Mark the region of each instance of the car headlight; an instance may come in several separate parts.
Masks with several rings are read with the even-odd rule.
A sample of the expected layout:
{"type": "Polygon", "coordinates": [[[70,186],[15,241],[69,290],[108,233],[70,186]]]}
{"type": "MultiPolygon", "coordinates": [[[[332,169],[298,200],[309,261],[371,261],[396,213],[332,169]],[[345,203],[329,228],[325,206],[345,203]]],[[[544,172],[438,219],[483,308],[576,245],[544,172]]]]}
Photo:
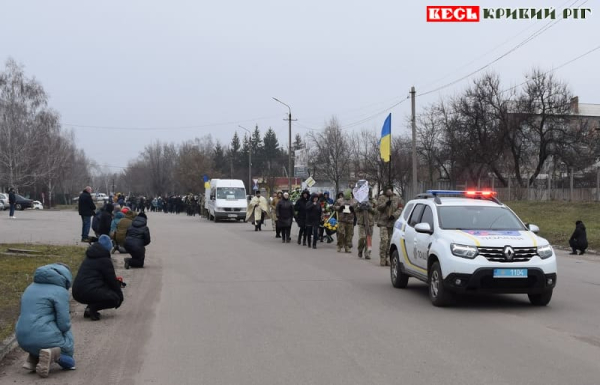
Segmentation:
{"type": "Polygon", "coordinates": [[[471,259],[475,258],[478,254],[478,250],[477,247],[473,246],[464,245],[458,244],[453,244],[455,243],[451,244],[451,250],[452,254],[459,257],[471,259]]]}
{"type": "Polygon", "coordinates": [[[553,254],[553,250],[551,246],[551,245],[548,244],[548,245],[537,247],[537,253],[541,259],[546,259],[552,256],[553,254]]]}

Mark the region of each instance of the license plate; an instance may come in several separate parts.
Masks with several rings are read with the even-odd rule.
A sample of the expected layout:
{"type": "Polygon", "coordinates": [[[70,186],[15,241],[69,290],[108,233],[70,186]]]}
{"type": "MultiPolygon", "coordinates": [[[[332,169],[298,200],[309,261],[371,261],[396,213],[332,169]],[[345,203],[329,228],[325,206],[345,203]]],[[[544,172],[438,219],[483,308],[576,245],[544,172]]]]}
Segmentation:
{"type": "Polygon", "coordinates": [[[228,214],[228,217],[231,218],[237,218],[237,215],[235,214],[228,214]]]}
{"type": "Polygon", "coordinates": [[[494,269],[493,274],[493,278],[527,278],[528,276],[528,270],[526,269],[494,269]]]}

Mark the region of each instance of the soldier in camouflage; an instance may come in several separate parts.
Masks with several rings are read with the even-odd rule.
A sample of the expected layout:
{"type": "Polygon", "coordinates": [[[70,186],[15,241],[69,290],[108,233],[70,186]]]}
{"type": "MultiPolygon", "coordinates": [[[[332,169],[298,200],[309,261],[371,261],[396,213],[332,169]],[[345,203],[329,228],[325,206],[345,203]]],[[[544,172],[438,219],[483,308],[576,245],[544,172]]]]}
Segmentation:
{"type": "Polygon", "coordinates": [[[357,202],[356,200],[352,198],[351,191],[352,190],[348,189],[344,191],[344,196],[338,199],[333,207],[333,211],[337,211],[338,220],[337,239],[338,237],[337,251],[341,253],[341,248],[343,247],[346,253],[350,253],[354,231],[354,209],[357,202]]]}
{"type": "Polygon", "coordinates": [[[400,198],[393,194],[393,188],[391,185],[386,191],[386,193],[378,198],[377,205],[377,209],[379,213],[379,219],[377,224],[380,230],[380,266],[389,266],[390,262],[389,256],[390,240],[392,236],[395,221],[399,218],[402,210],[402,204],[400,198]]]}
{"type": "Polygon", "coordinates": [[[365,202],[355,204],[355,211],[357,218],[357,223],[359,227],[358,257],[362,258],[364,253],[365,259],[370,259],[370,251],[367,247],[367,236],[373,236],[374,218],[376,212],[375,208],[377,204],[375,200],[371,196],[371,189],[369,192],[369,200],[365,202]]]}

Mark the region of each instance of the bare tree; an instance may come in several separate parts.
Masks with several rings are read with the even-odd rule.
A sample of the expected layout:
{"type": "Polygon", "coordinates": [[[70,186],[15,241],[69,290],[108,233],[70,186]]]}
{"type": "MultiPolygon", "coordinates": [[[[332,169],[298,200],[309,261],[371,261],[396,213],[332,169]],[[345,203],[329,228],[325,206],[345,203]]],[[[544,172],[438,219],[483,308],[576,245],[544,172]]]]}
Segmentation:
{"type": "Polygon", "coordinates": [[[310,132],[309,137],[312,142],[314,150],[313,154],[314,160],[313,168],[315,174],[321,174],[335,184],[336,191],[339,191],[340,181],[344,178],[349,178],[350,164],[349,159],[350,149],[348,136],[341,130],[339,123],[335,117],[332,117],[322,132],[310,132]]]}

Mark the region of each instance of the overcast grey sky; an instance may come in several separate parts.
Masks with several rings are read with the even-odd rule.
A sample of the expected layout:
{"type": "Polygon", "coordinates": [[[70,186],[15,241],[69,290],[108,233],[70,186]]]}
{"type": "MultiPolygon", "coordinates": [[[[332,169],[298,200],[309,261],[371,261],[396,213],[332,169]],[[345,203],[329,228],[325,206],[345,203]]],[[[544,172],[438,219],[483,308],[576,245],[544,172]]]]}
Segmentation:
{"type": "MultiPolygon", "coordinates": [[[[426,5],[480,5],[484,7],[556,7],[574,4],[593,9],[587,20],[561,20],[527,44],[489,67],[500,74],[507,87],[524,81],[524,73],[535,66],[550,70],[600,45],[600,7],[596,1],[533,0],[419,1],[380,0],[228,1],[108,1],[96,2],[48,0],[1,0],[2,18],[0,25],[0,61],[11,57],[26,66],[27,75],[36,77],[50,95],[50,105],[61,113],[63,125],[74,129],[78,145],[100,164],[123,167],[153,140],[180,142],[209,134],[227,144],[239,124],[252,129],[256,123],[263,133],[270,126],[276,131],[281,145],[287,145],[286,107],[272,100],[273,95],[291,106],[294,119],[293,135],[321,127],[334,114],[348,130],[367,128],[379,131],[387,113],[385,109],[406,97],[411,86],[417,86],[417,95],[452,82],[496,59],[553,20],[483,20],[479,23],[426,23],[426,5]],[[124,127],[129,129],[92,128],[83,126],[124,127]],[[368,117],[373,118],[359,125],[352,124],[368,117]]],[[[579,97],[581,102],[600,103],[599,50],[555,72],[579,97]]],[[[417,99],[417,109],[468,86],[469,79],[417,99]]],[[[392,135],[404,130],[406,116],[411,112],[408,101],[392,109],[392,135]]]]}

